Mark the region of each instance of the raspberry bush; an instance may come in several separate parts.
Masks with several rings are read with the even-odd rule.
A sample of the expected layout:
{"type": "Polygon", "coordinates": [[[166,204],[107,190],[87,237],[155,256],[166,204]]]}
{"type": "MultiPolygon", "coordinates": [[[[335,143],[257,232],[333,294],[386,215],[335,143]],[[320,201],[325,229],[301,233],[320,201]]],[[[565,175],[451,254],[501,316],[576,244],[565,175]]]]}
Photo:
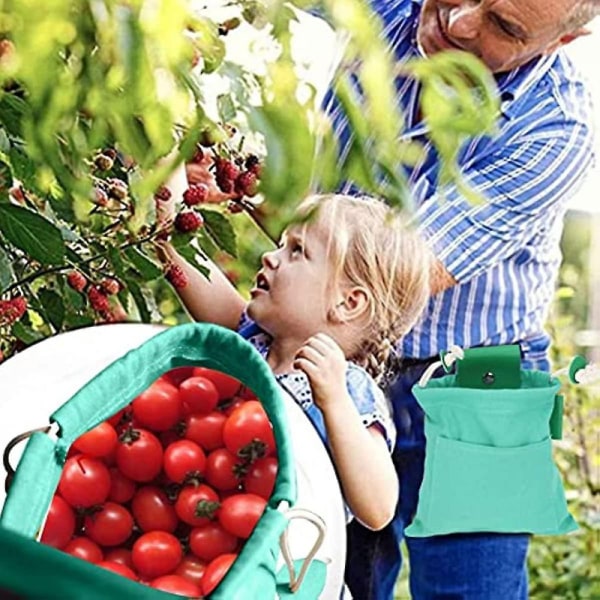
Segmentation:
{"type": "MultiPolygon", "coordinates": [[[[354,151],[339,165],[330,124],[315,106],[315,94],[300,94],[307,85],[298,78],[292,50],[290,26],[297,18],[291,6],[254,0],[200,3],[194,12],[186,0],[158,0],[152,4],[114,0],[70,0],[46,4],[43,11],[33,9],[30,0],[8,0],[0,6],[0,356],[6,357],[47,335],[96,323],[124,320],[173,322],[174,300],[167,281],[180,288],[186,284],[186,276],[160,264],[156,242],[171,236],[175,247],[193,263],[203,254],[229,261],[248,260],[252,249],[269,242],[310,189],[333,190],[345,178],[403,208],[409,205],[401,163],[416,159],[420,149],[398,140],[404,124],[393,98],[394,68],[378,38],[379,25],[359,0],[298,1],[297,5],[319,7],[334,27],[350,33],[347,60],[357,66],[365,98],[356,98],[342,75],[335,87],[355,135],[354,151]],[[183,162],[207,167],[216,187],[212,192],[203,183],[192,182],[177,206],[173,224],[157,222],[157,209],[172,198],[167,176],[183,162]],[[261,71],[234,62],[227,50],[242,29],[261,29],[277,50],[261,71]],[[252,220],[244,216],[259,202],[267,237],[243,243],[252,220]],[[216,78],[225,83],[227,91],[211,94],[216,78]]],[[[449,158],[443,177],[455,176],[451,158],[462,138],[490,125],[496,110],[486,73],[468,58],[443,57],[409,66],[424,82],[423,109],[441,153],[449,158]],[[448,88],[460,90],[448,100],[448,88]]],[[[243,280],[249,266],[227,275],[243,280]]]]}

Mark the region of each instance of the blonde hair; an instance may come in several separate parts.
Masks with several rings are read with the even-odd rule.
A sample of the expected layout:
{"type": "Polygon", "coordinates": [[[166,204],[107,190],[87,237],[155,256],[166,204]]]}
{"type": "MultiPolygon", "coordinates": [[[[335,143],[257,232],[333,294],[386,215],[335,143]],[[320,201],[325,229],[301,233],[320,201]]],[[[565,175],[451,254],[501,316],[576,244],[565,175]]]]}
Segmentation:
{"type": "MultiPolygon", "coordinates": [[[[306,220],[306,226],[315,224],[328,232],[328,255],[333,271],[332,286],[345,280],[367,290],[369,307],[367,324],[348,359],[362,366],[379,382],[382,377],[394,344],[412,329],[424,310],[430,294],[429,280],[432,263],[432,256],[424,241],[401,214],[381,201],[368,197],[352,197],[344,195],[315,195],[306,199],[298,208],[299,217],[306,220]]],[[[331,318],[335,317],[335,307],[330,309],[331,318]]]]}

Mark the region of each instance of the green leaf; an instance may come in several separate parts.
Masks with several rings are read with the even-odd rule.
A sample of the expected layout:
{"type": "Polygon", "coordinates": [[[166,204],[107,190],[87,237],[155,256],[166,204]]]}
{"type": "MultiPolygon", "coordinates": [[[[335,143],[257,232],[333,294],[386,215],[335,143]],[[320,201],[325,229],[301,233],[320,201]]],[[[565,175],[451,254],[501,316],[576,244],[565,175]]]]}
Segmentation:
{"type": "Polygon", "coordinates": [[[119,278],[125,279],[126,275],[126,269],[125,264],[121,255],[120,250],[113,246],[108,249],[108,256],[114,272],[119,278]]]}
{"type": "Polygon", "coordinates": [[[60,230],[47,219],[27,209],[9,204],[0,204],[0,229],[5,237],[17,247],[27,253],[33,258],[43,264],[59,264],[64,258],[66,248],[60,230]]]}
{"type": "Polygon", "coordinates": [[[8,202],[8,192],[12,184],[12,174],[10,166],[2,160],[0,160],[0,202],[8,202]]]}
{"type": "Polygon", "coordinates": [[[136,248],[130,247],[125,249],[124,253],[126,257],[146,281],[154,280],[162,276],[163,273],[161,268],[136,248]]]}
{"type": "Polygon", "coordinates": [[[38,297],[44,309],[45,313],[52,324],[57,330],[60,330],[64,322],[65,312],[65,308],[61,296],[57,293],[55,291],[44,288],[38,293],[38,297]]]}
{"type": "Polygon", "coordinates": [[[16,337],[23,342],[28,345],[40,340],[45,336],[40,332],[36,331],[30,327],[23,324],[22,322],[18,321],[12,327],[12,334],[16,337]]]}
{"type": "Polygon", "coordinates": [[[129,290],[132,296],[140,314],[141,321],[145,323],[151,322],[151,316],[145,299],[140,286],[136,282],[129,278],[126,282],[129,290]]]}
{"type": "Polygon", "coordinates": [[[4,292],[15,279],[12,265],[5,251],[0,247],[0,295],[4,292]]]}
{"type": "Polygon", "coordinates": [[[233,103],[231,96],[228,94],[223,94],[218,96],[217,101],[217,105],[219,114],[222,121],[226,123],[232,121],[236,116],[236,109],[233,103]]]}
{"type": "Polygon", "coordinates": [[[222,213],[212,210],[203,209],[199,211],[204,220],[204,229],[218,246],[233,257],[237,257],[236,238],[235,232],[230,222],[222,213]]]}
{"type": "Polygon", "coordinates": [[[73,313],[67,315],[65,322],[69,329],[74,329],[94,325],[95,322],[93,318],[87,315],[71,314],[73,313]]]}
{"type": "Polygon", "coordinates": [[[0,120],[10,135],[19,136],[21,135],[21,126],[23,118],[27,111],[27,105],[24,100],[10,93],[4,93],[0,98],[0,120]]]}
{"type": "Polygon", "coordinates": [[[10,150],[9,155],[13,171],[14,177],[22,183],[26,189],[33,191],[38,191],[36,176],[37,176],[36,168],[33,162],[23,151],[18,148],[13,146],[10,150]]]}

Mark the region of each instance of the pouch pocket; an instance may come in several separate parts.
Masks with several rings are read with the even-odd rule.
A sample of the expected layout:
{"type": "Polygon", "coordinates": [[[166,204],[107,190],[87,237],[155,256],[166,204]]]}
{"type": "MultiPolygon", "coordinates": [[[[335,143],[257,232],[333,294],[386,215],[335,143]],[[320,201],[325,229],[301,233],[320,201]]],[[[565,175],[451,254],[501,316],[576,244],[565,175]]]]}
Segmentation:
{"type": "Polygon", "coordinates": [[[426,473],[421,490],[418,510],[414,525],[414,535],[432,535],[448,533],[478,531],[556,533],[562,520],[557,514],[567,514],[560,480],[551,456],[551,438],[533,444],[516,447],[494,447],[458,441],[438,436],[432,448],[428,442],[426,453],[426,473]]]}

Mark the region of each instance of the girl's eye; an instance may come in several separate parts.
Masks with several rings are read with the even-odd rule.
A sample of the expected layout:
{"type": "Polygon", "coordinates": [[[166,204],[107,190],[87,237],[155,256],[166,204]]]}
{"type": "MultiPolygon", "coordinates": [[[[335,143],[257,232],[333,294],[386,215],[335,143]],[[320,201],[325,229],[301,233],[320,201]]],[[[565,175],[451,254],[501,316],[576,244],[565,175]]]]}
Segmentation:
{"type": "Polygon", "coordinates": [[[299,253],[301,254],[303,253],[303,249],[302,245],[298,243],[294,243],[291,250],[293,255],[295,253],[299,253]]]}

